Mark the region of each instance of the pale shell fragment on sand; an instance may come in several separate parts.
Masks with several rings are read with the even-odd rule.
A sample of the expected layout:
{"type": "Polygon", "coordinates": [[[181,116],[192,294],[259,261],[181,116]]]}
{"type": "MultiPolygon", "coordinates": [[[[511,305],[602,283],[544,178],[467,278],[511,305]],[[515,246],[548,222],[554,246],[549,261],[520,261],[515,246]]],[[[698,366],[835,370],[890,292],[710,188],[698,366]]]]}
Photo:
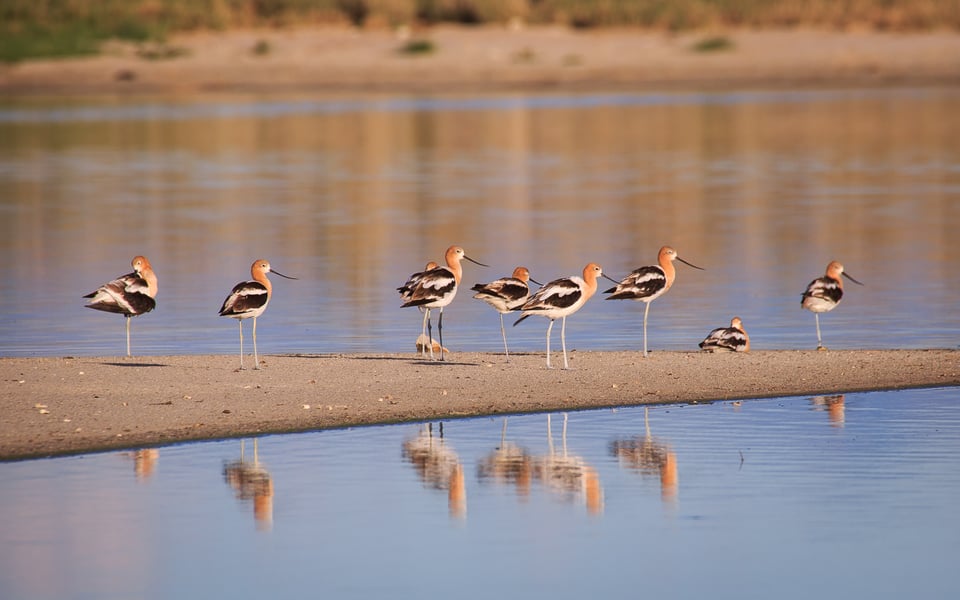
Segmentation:
{"type": "MultiPolygon", "coordinates": [[[[418,352],[429,351],[429,345],[428,337],[422,334],[416,339],[415,347],[418,352]]],[[[438,353],[442,350],[439,343],[436,339],[432,340],[433,350],[434,353],[438,353]]],[[[449,353],[450,351],[444,347],[443,352],[449,353]]]]}

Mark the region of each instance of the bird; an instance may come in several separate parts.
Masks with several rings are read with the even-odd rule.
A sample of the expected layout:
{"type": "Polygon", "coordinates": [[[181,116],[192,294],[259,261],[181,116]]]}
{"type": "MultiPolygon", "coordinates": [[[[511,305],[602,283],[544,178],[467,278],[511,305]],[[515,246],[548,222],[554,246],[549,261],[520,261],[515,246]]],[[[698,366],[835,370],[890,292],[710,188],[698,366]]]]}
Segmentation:
{"type": "Polygon", "coordinates": [[[742,320],[738,317],[733,317],[729,327],[723,328],[717,328],[711,331],[708,335],[699,345],[701,349],[712,352],[726,350],[738,352],[749,352],[750,346],[750,339],[743,326],[742,320]]]}
{"type": "MultiPolygon", "coordinates": [[[[465,259],[481,266],[489,266],[469,258],[462,247],[454,245],[445,250],[446,267],[440,266],[412,275],[403,287],[397,289],[401,290],[402,308],[415,306],[424,308],[424,328],[427,334],[430,358],[434,360],[434,350],[432,340],[432,328],[430,322],[430,308],[440,308],[440,314],[438,328],[440,346],[443,347],[442,338],[442,324],[443,308],[452,302],[456,294],[462,275],[461,260],[465,259]],[[403,291],[410,284],[409,291],[403,291]]],[[[444,360],[444,352],[440,350],[440,361],[444,360]]]]}
{"type": "Polygon", "coordinates": [[[639,267],[622,279],[615,288],[608,289],[603,293],[612,294],[605,299],[610,300],[627,299],[640,301],[646,303],[644,314],[643,330],[644,344],[643,356],[648,357],[647,342],[647,323],[650,303],[668,291],[674,282],[676,274],[673,261],[678,260],[696,269],[705,270],[680,258],[675,250],[668,246],[662,246],[658,254],[658,265],[639,267]]]}
{"type": "Polygon", "coordinates": [[[819,320],[819,314],[833,310],[843,297],[843,284],[840,275],[859,285],[864,285],[846,273],[842,264],[835,260],[830,262],[827,266],[825,275],[810,282],[802,295],[801,307],[814,313],[816,318],[816,327],[818,343],[817,350],[825,350],[822,341],[819,320]]]}
{"type": "MultiPolygon", "coordinates": [[[[401,298],[404,303],[410,300],[412,293],[420,279],[429,271],[438,267],[438,263],[432,260],[427,262],[424,267],[423,271],[415,273],[409,276],[407,281],[401,286],[397,288],[401,298]]],[[[427,344],[434,344],[432,338],[428,340],[425,329],[417,339],[415,344],[418,350],[421,350],[421,354],[425,355],[427,351],[427,344]]],[[[421,305],[417,309],[422,313],[426,310],[421,305]]]]}
{"type": "Polygon", "coordinates": [[[156,306],[156,297],[158,290],[158,279],[147,257],[138,255],[131,260],[133,272],[121,276],[101,286],[95,291],[82,297],[91,299],[85,306],[92,309],[125,315],[126,330],[127,356],[131,356],[130,345],[130,318],[152,311],[156,306]]]}
{"type": "Polygon", "coordinates": [[[524,314],[512,325],[517,325],[531,315],[540,315],[549,319],[546,340],[546,365],[548,369],[552,368],[550,356],[550,344],[551,332],[555,319],[562,318],[561,338],[565,370],[569,369],[565,340],[565,325],[566,317],[578,311],[597,290],[597,278],[602,276],[614,281],[604,275],[601,266],[595,263],[588,263],[583,270],[582,277],[573,276],[554,280],[543,286],[518,309],[524,314]]]}
{"type": "Polygon", "coordinates": [[[240,330],[240,365],[239,370],[243,370],[243,347],[242,320],[253,317],[252,331],[255,363],[254,369],[260,369],[256,342],[256,327],[257,319],[266,309],[272,294],[272,285],[266,275],[271,272],[279,276],[289,279],[298,279],[283,274],[273,269],[268,261],[264,259],[256,259],[251,266],[252,281],[241,282],[234,286],[230,293],[224,301],[218,315],[237,319],[240,330]]]}
{"type": "MultiPolygon", "coordinates": [[[[410,301],[411,295],[417,284],[427,272],[438,267],[438,263],[434,261],[430,261],[426,263],[423,271],[410,275],[407,281],[402,286],[397,288],[403,302],[410,301]]],[[[422,306],[418,309],[422,312],[425,310],[422,306]]]]}
{"type": "Polygon", "coordinates": [[[509,355],[503,322],[503,315],[508,312],[515,311],[525,303],[529,297],[530,291],[528,282],[532,281],[538,285],[542,285],[531,277],[527,267],[519,266],[514,269],[512,276],[501,278],[489,283],[483,284],[479,283],[474,285],[471,289],[476,292],[473,298],[484,301],[498,311],[500,318],[500,327],[504,343],[505,355],[509,362],[509,355]]]}

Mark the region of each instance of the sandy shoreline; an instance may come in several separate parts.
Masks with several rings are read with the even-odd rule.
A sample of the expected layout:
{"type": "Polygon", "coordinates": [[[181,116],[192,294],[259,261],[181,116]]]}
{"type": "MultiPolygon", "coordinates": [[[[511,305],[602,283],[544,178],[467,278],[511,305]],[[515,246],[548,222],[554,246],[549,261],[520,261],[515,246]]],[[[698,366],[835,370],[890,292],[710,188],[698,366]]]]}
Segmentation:
{"type": "Polygon", "coordinates": [[[108,94],[192,94],[210,92],[283,93],[435,93],[619,89],[643,90],[918,85],[950,85],[960,83],[960,32],[940,31],[911,34],[806,30],[689,32],[680,34],[628,29],[573,30],[559,27],[506,28],[445,26],[412,33],[410,39],[430,39],[436,50],[423,56],[400,53],[405,38],[392,31],[328,27],[279,30],[245,30],[173,36],[164,48],[182,54],[173,59],[144,59],[144,48],[112,42],[99,57],[32,61],[0,66],[0,96],[108,94]],[[693,49],[698,42],[720,35],[731,43],[730,49],[703,53],[693,49]]]}
{"type": "Polygon", "coordinates": [[[237,356],[158,356],[154,357],[0,358],[0,461],[83,452],[152,446],[187,441],[418,420],[662,403],[678,403],[960,385],[960,350],[862,350],[858,351],[763,351],[746,354],[708,354],[692,352],[658,352],[645,359],[637,352],[572,352],[570,371],[544,369],[543,353],[516,355],[508,365],[501,354],[458,353],[446,364],[420,362],[414,354],[298,355],[266,356],[263,370],[236,372],[237,356]]]}

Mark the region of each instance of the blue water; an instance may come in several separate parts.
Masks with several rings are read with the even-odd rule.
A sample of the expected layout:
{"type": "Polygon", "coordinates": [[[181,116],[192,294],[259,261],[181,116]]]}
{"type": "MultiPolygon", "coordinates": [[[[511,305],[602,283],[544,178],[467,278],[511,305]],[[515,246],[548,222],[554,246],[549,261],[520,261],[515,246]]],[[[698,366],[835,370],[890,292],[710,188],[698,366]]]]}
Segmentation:
{"type": "Polygon", "coordinates": [[[0,464],[0,596],[7,599],[119,598],[300,597],[322,594],[342,598],[453,596],[464,598],[517,597],[779,597],[947,598],[959,583],[953,565],[960,543],[955,501],[960,489],[960,404],[954,388],[749,401],[517,416],[389,426],[263,437],[255,440],[232,440],[171,446],[147,451],[101,454],[0,464]]]}
{"type": "MultiPolygon", "coordinates": [[[[258,325],[261,353],[410,351],[421,326],[419,312],[400,308],[395,288],[454,243],[491,268],[466,265],[464,286],[497,279],[522,263],[540,282],[579,273],[587,262],[599,262],[613,278],[655,261],[659,246],[670,245],[705,272],[679,265],[677,284],[651,307],[649,334],[651,350],[691,350],[712,329],[741,316],[757,350],[815,347],[813,315],[798,308],[801,291],[835,258],[866,286],[849,286],[841,306],[822,317],[825,343],[832,348],[955,348],[959,344],[960,245],[951,242],[960,222],[960,97],[954,88],[908,90],[653,94],[530,95],[356,98],[233,96],[191,100],[163,98],[5,102],[0,108],[0,312],[0,356],[121,355],[125,350],[122,317],[84,309],[82,295],[124,272],[135,254],[148,255],[160,278],[158,309],[132,321],[133,352],[140,355],[234,353],[237,342],[235,322],[217,316],[217,310],[234,283],[248,279],[250,263],[261,256],[298,281],[278,280],[271,306],[258,325]]],[[[594,299],[569,321],[569,346],[590,350],[640,349],[642,305],[594,299]]],[[[444,315],[444,342],[451,350],[500,350],[497,314],[463,289],[444,315]]],[[[545,323],[534,319],[509,332],[513,350],[540,351],[545,323]]]]}
{"type": "MultiPolygon", "coordinates": [[[[275,297],[257,329],[260,353],[410,351],[420,326],[419,312],[401,308],[394,288],[453,243],[491,268],[466,267],[465,284],[496,279],[523,263],[539,281],[577,273],[591,260],[615,278],[652,261],[665,243],[706,272],[679,266],[677,284],[651,308],[650,345],[653,350],[688,350],[735,314],[743,318],[756,349],[813,348],[813,316],[799,309],[799,292],[835,258],[860,282],[821,323],[830,348],[955,348],[959,343],[960,245],[951,241],[960,223],[960,96],[955,89],[667,94],[509,95],[474,98],[394,97],[350,99],[256,97],[1,101],[0,122],[0,356],[121,355],[124,319],[83,308],[82,295],[127,270],[134,254],[149,255],[160,277],[158,309],[133,321],[134,354],[235,353],[236,324],[215,316],[222,299],[260,256],[299,281],[275,280],[275,297]]],[[[955,500],[960,490],[960,415],[955,388],[507,417],[317,432],[0,464],[0,599],[279,597],[544,597],[943,598],[958,589],[952,562],[960,550],[955,500]]],[[[566,340],[572,349],[639,349],[642,305],[597,299],[569,320],[566,340]]],[[[457,350],[500,350],[497,314],[462,290],[444,318],[444,344],[457,350]]],[[[541,320],[508,331],[513,351],[542,351],[544,324],[541,320]]]]}

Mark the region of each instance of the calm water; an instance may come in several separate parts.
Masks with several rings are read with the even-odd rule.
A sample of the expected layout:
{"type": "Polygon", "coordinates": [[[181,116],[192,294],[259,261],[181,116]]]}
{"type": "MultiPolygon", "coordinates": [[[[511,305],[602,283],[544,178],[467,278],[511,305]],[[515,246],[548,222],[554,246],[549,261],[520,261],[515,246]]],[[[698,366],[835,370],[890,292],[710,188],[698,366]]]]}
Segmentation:
{"type": "Polygon", "coordinates": [[[960,493],[960,406],[955,388],[650,408],[647,419],[643,408],[461,420],[426,426],[416,424],[264,437],[254,440],[190,444],[150,450],[0,464],[0,596],[6,599],[121,598],[262,598],[266,597],[417,598],[446,595],[462,598],[526,597],[575,598],[667,597],[814,598],[947,598],[957,590],[956,558],[960,550],[956,499],[960,493]]]}
{"type": "MultiPolygon", "coordinates": [[[[799,309],[799,293],[834,258],[867,286],[851,286],[840,308],[823,317],[825,343],[834,348],[958,347],[960,246],[953,237],[960,226],[960,89],[700,94],[328,99],[224,96],[206,100],[153,99],[34,103],[7,101],[0,106],[0,314],[0,356],[57,355],[118,355],[124,353],[123,318],[84,309],[82,295],[127,270],[134,254],[149,256],[161,278],[158,310],[133,322],[133,352],[143,354],[235,352],[236,325],[215,315],[231,286],[249,277],[250,262],[261,256],[300,281],[277,280],[274,299],[258,330],[262,353],[412,350],[421,315],[399,307],[395,287],[454,242],[491,269],[467,265],[464,284],[490,281],[523,264],[541,281],[578,273],[586,262],[597,261],[614,278],[654,261],[659,247],[667,243],[706,272],[680,266],[676,286],[651,308],[650,349],[693,349],[709,330],[741,315],[757,348],[808,348],[816,344],[812,315],[799,309]]],[[[639,348],[642,305],[594,300],[570,322],[569,345],[594,350],[639,348]]],[[[463,291],[446,312],[444,341],[453,350],[499,350],[496,313],[463,291]]],[[[540,350],[545,325],[535,320],[510,332],[514,350],[540,350]]]]}
{"type": "MultiPolygon", "coordinates": [[[[230,353],[236,349],[236,325],[215,316],[222,299],[259,256],[300,281],[279,280],[258,335],[262,352],[412,351],[420,313],[400,309],[395,287],[454,242],[491,269],[467,265],[464,284],[495,279],[524,263],[539,281],[576,273],[593,260],[615,278],[652,261],[663,244],[707,271],[679,267],[678,283],[651,310],[650,339],[653,350],[692,349],[709,330],[740,315],[758,349],[814,347],[813,316],[799,309],[799,293],[834,258],[867,286],[850,286],[842,306],[823,318],[825,342],[833,348],[957,347],[960,342],[960,244],[950,241],[960,226],[960,89],[699,94],[326,99],[269,97],[2,102],[0,112],[0,356],[123,354],[123,318],[83,309],[82,295],[127,270],[133,254],[149,255],[161,279],[158,311],[133,321],[134,353],[230,353]]],[[[480,419],[299,434],[0,464],[0,599],[275,597],[587,597],[948,597],[960,584],[953,565],[960,549],[956,502],[960,489],[960,405],[956,388],[602,411],[480,419]]],[[[638,349],[642,305],[594,300],[569,323],[569,343],[584,349],[638,349]]],[[[496,313],[463,293],[446,312],[444,340],[452,350],[499,350],[496,313]]],[[[541,350],[543,322],[511,331],[511,350],[541,350]]]]}

